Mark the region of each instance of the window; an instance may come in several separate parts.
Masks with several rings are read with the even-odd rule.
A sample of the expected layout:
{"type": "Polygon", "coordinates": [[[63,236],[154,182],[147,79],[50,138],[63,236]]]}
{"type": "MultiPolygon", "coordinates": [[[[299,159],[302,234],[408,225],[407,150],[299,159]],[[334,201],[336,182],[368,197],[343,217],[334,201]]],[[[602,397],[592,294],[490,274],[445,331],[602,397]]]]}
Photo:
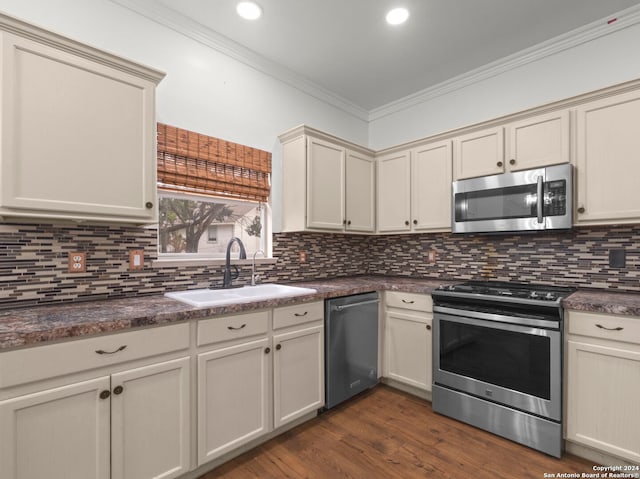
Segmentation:
{"type": "Polygon", "coordinates": [[[271,218],[269,205],[271,160],[270,153],[158,123],[158,168],[159,212],[158,241],[160,257],[192,257],[225,258],[228,241],[233,237],[241,238],[248,256],[259,250],[265,251],[265,256],[270,256],[271,244],[271,218]]]}

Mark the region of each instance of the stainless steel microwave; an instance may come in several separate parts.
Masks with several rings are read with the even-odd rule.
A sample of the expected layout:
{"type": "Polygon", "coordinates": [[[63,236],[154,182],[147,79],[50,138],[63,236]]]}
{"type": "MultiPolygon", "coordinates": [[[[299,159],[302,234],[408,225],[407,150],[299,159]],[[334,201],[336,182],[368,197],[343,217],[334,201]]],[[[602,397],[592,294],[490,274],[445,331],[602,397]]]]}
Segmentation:
{"type": "Polygon", "coordinates": [[[572,225],[572,164],[563,164],[554,166],[455,181],[452,184],[452,233],[509,232],[560,229],[569,229],[572,225]]]}

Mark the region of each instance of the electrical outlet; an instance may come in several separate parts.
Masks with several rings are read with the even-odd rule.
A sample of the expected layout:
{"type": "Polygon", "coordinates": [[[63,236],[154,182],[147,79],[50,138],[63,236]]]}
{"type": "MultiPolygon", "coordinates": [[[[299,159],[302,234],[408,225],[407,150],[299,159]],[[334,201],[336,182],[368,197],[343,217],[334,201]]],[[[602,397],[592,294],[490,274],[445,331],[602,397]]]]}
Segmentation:
{"type": "Polygon", "coordinates": [[[436,262],[437,251],[434,249],[430,249],[428,252],[427,257],[428,263],[433,264],[436,262]]]}
{"type": "Polygon", "coordinates": [[[82,252],[70,252],[68,255],[68,273],[81,273],[86,272],[86,253],[82,252]]]}
{"type": "Polygon", "coordinates": [[[299,251],[299,263],[306,263],[307,261],[307,255],[306,251],[299,251]]]}
{"type": "Polygon", "coordinates": [[[144,268],[144,250],[131,250],[129,253],[129,270],[133,271],[136,270],[140,270],[144,268]]]}
{"type": "Polygon", "coordinates": [[[626,268],[626,254],[625,249],[610,249],[609,252],[609,268],[626,268]]]}

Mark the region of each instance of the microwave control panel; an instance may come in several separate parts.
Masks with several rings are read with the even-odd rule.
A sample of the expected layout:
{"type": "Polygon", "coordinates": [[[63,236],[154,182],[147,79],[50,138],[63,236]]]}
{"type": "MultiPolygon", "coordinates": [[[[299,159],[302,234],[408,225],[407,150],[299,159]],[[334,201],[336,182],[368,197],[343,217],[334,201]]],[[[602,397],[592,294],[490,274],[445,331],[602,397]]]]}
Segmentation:
{"type": "Polygon", "coordinates": [[[562,216],[566,214],[567,196],[567,186],[565,180],[556,180],[554,181],[546,182],[544,188],[544,203],[543,212],[544,216],[562,216]]]}

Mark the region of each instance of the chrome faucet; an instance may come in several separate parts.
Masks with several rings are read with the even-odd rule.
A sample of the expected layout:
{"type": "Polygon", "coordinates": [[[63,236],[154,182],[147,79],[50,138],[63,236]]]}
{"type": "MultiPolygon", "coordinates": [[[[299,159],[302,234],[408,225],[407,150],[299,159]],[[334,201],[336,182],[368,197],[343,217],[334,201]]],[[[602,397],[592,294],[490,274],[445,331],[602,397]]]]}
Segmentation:
{"type": "Polygon", "coordinates": [[[262,250],[258,250],[254,252],[253,256],[252,267],[251,282],[251,286],[255,286],[260,277],[260,275],[255,273],[255,266],[256,256],[259,252],[260,253],[265,257],[266,257],[264,251],[262,250]]]}
{"type": "Polygon", "coordinates": [[[241,240],[237,237],[232,237],[229,241],[227,245],[226,254],[226,259],[223,282],[223,288],[232,288],[232,279],[237,279],[239,275],[238,267],[234,265],[235,272],[232,276],[231,269],[230,258],[231,248],[234,242],[238,243],[240,250],[239,255],[239,259],[246,259],[246,251],[244,246],[241,240]]]}

